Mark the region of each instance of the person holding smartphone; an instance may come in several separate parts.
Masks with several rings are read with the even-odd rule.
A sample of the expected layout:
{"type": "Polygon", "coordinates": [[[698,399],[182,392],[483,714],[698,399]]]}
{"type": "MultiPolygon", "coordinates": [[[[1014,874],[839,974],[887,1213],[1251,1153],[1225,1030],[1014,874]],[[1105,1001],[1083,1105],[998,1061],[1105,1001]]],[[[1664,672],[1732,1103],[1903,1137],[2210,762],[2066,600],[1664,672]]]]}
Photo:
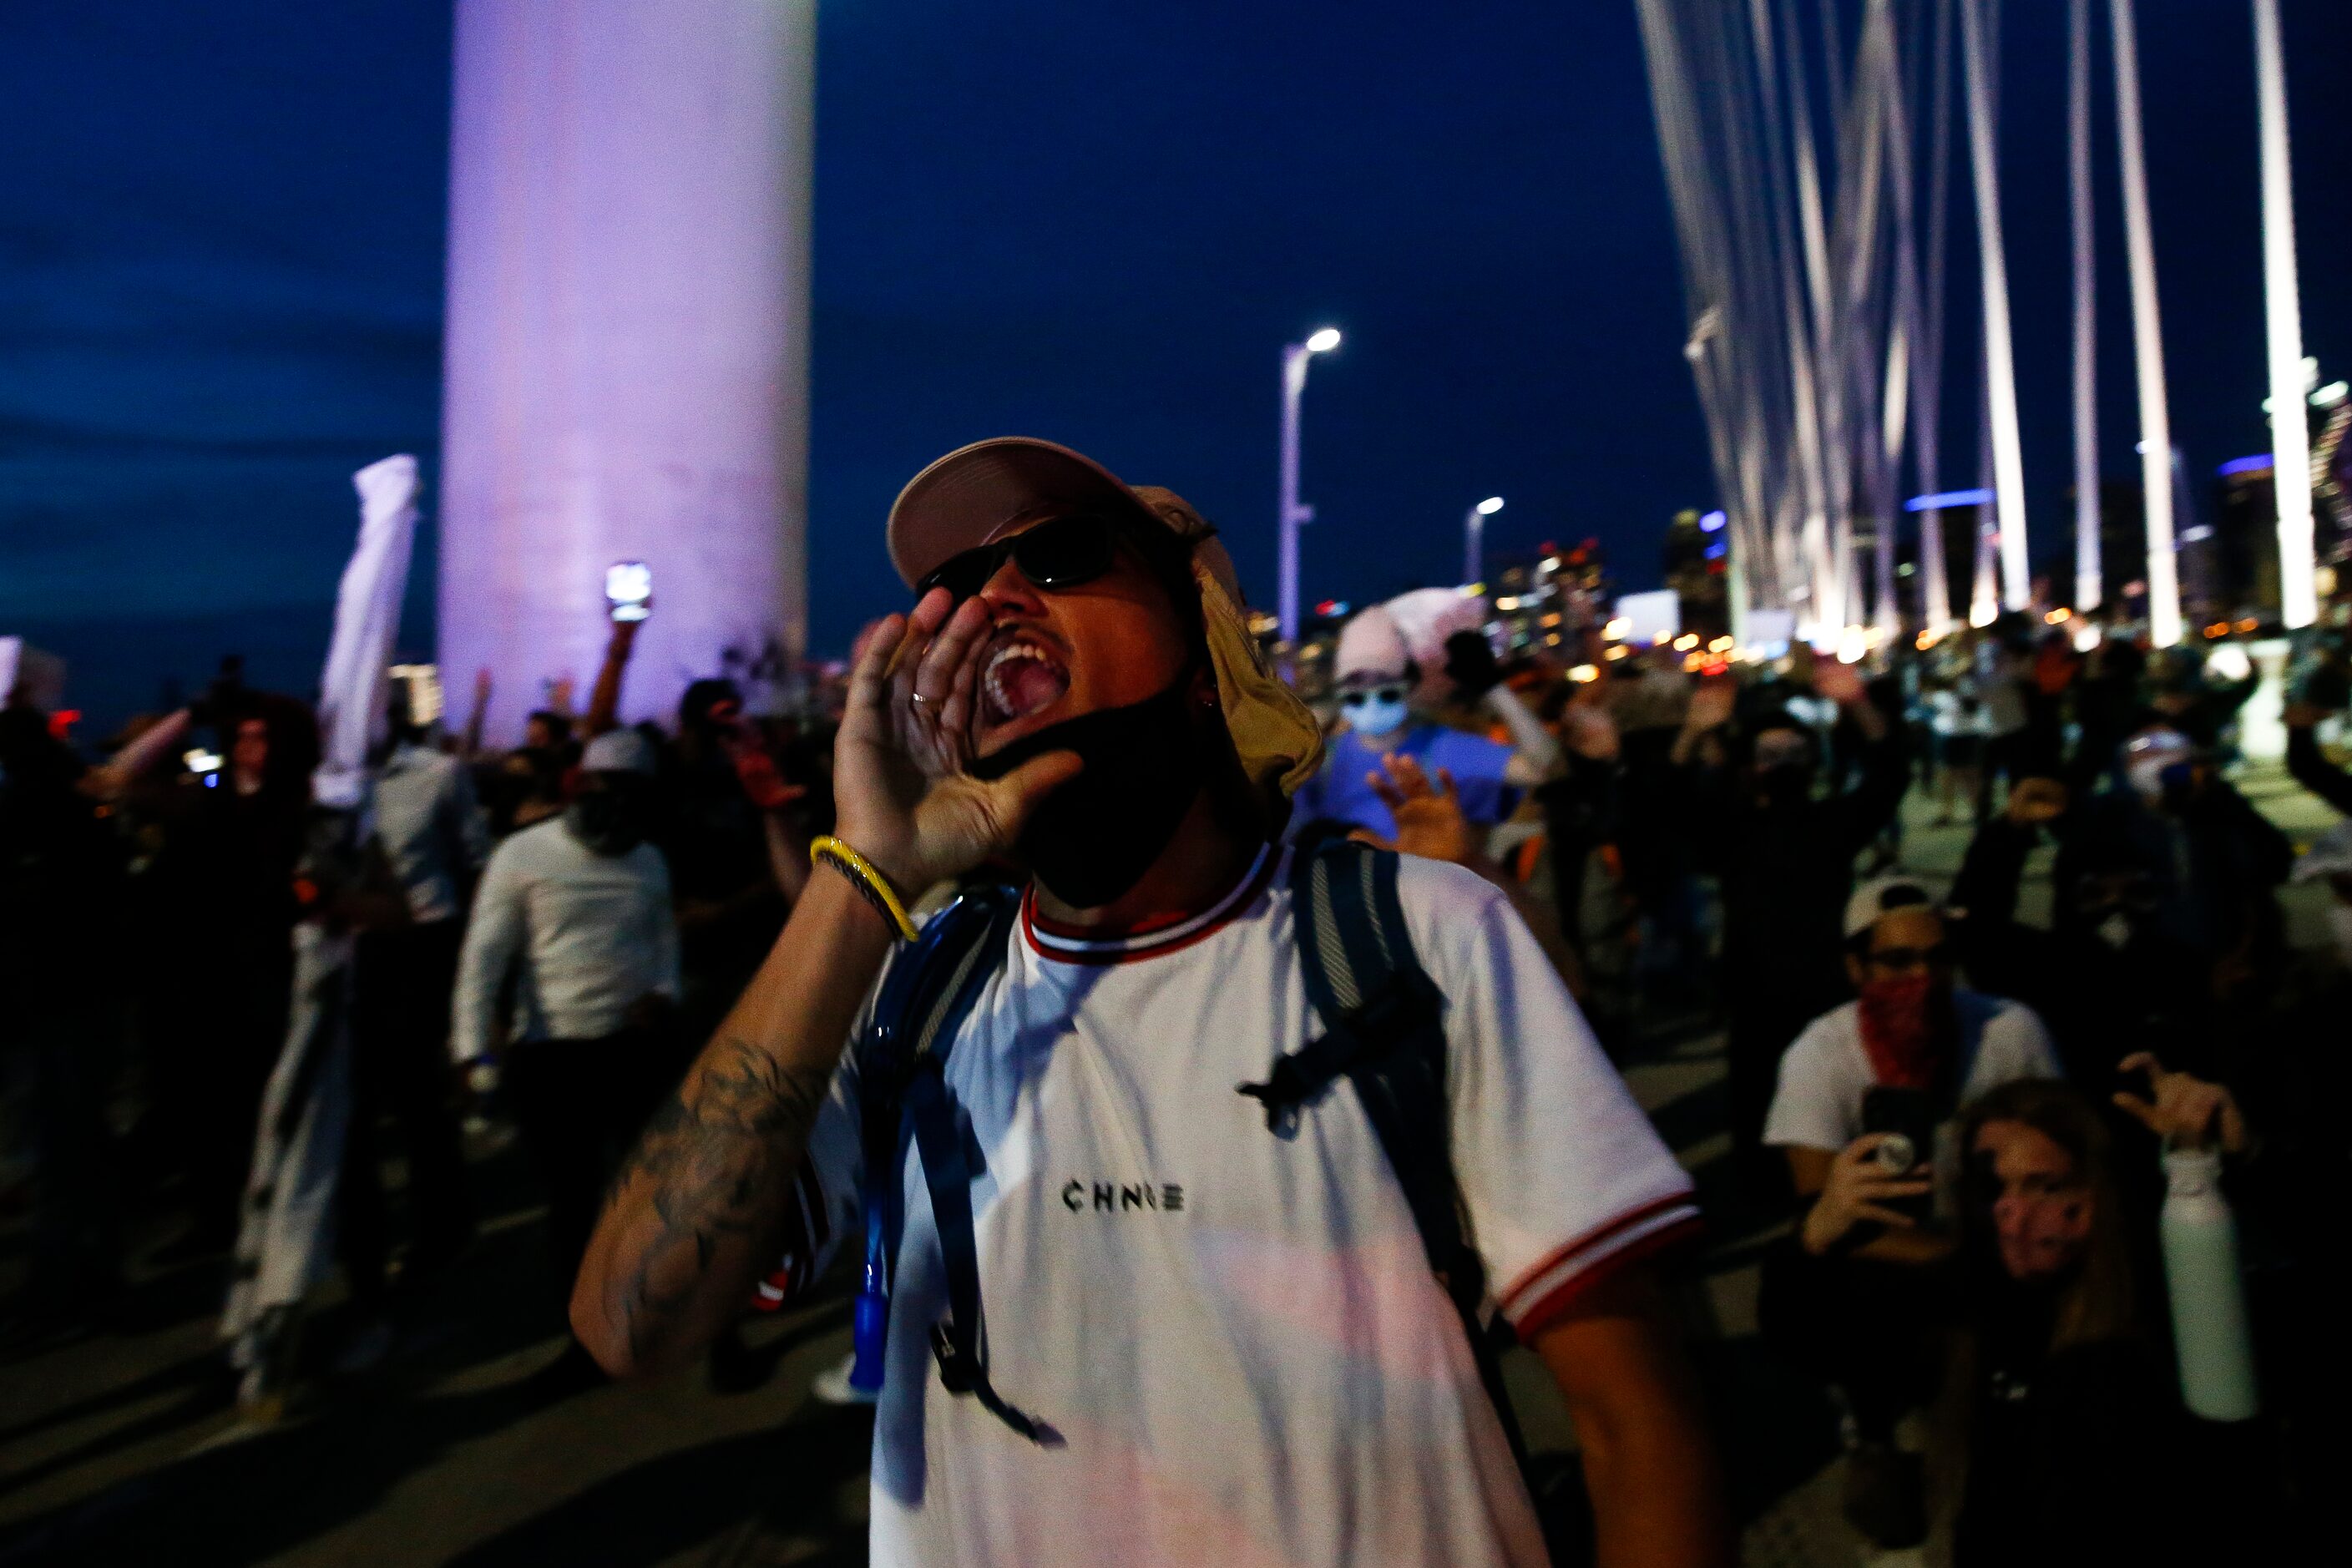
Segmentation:
{"type": "Polygon", "coordinates": [[[1768,1340],[1839,1389],[1852,1415],[1845,1507],[1850,1522],[1885,1548],[1914,1543],[1927,1530],[1918,1457],[1894,1447],[1896,1421],[1933,1395],[1937,1368],[1926,1331],[1937,1268],[1950,1255],[1961,1162],[1956,1119],[1959,1107],[2008,1082],[2062,1076],[2047,1031],[2032,1010],[1957,984],[1948,922],[1927,888],[1914,879],[1890,876],[1857,889],[1845,909],[1846,967],[1857,997],[1817,1017],[1787,1050],[1765,1126],[1765,1142],[1782,1150],[1803,1209],[1794,1243],[1768,1262],[1759,1310],[1768,1340]]]}

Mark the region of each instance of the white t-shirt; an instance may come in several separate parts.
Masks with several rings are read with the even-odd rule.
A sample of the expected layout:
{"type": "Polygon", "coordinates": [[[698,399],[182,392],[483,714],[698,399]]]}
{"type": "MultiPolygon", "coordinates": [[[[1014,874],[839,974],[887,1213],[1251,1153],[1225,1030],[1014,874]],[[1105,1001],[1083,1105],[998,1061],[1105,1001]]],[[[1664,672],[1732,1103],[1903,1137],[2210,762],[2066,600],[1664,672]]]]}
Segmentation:
{"type": "Polygon", "coordinates": [[[1929,694],[1930,721],[1935,733],[1948,738],[1978,737],[1989,733],[1989,720],[1982,707],[1969,696],[1955,690],[1938,690],[1929,694]]]}
{"type": "MultiPolygon", "coordinates": [[[[1031,910],[956,1041],[945,1072],[985,1164],[971,1187],[992,1383],[1002,1397],[1056,1428],[1065,1446],[1036,1447],[940,1384],[927,1341],[946,1303],[938,1241],[918,1161],[904,1171],[906,1212],[874,1452],[871,1549],[875,1563],[1206,1565],[1545,1563],[1536,1520],[1451,1304],[1429,1268],[1407,1205],[1353,1091],[1342,1082],[1303,1110],[1295,1137],[1271,1133],[1258,1102],[1235,1092],[1314,1035],[1292,924],[1286,857],[1269,850],[1234,892],[1199,917],[1124,942],[1087,942],[1043,929],[1031,910]]],[[[1550,964],[1499,891],[1458,867],[1406,858],[1398,889],[1418,958],[1445,996],[1454,1168],[1496,1302],[1523,1331],[1546,1324],[1610,1270],[1688,1234],[1698,1219],[1690,1184],[1605,1058],[1550,964]]],[[[846,1059],[812,1142],[806,1258],[861,1238],[856,1071],[846,1059]]]]}
{"type": "MultiPolygon", "coordinates": [[[[1877,1081],[1861,1037],[1858,1002],[1849,1002],[1815,1018],[1799,1036],[1781,1058],[1777,1089],[1765,1121],[1765,1143],[1838,1152],[1864,1133],[1864,1098],[1877,1081]]],[[[2056,1052],[2038,1015],[2021,1004],[1960,988],[1953,994],[1964,1037],[1974,1036],[1973,1056],[1958,1099],[1961,1105],[2012,1080],[2062,1077],[2056,1052]]]]}

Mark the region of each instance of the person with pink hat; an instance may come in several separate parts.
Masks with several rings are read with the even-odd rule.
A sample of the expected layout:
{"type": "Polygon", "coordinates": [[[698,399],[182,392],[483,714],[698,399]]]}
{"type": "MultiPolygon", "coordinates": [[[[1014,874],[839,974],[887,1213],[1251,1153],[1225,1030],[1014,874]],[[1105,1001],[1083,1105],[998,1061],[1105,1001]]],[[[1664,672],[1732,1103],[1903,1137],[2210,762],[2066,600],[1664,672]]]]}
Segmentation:
{"type": "Polygon", "coordinates": [[[1384,842],[1395,839],[1396,822],[1381,794],[1384,757],[1410,756],[1431,779],[1449,779],[1469,823],[1492,826],[1508,814],[1514,792],[1540,785],[1561,765],[1559,743],[1503,680],[1500,668],[1477,622],[1481,602],[1455,597],[1468,614],[1452,620],[1412,617],[1429,646],[1416,651],[1405,617],[1388,605],[1374,605],[1355,616],[1342,630],[1333,663],[1344,725],[1327,740],[1324,765],[1297,795],[1294,822],[1301,826],[1320,821],[1368,830],[1384,842]],[[1513,738],[1508,745],[1429,719],[1429,709],[1448,698],[1501,721],[1513,738]]]}

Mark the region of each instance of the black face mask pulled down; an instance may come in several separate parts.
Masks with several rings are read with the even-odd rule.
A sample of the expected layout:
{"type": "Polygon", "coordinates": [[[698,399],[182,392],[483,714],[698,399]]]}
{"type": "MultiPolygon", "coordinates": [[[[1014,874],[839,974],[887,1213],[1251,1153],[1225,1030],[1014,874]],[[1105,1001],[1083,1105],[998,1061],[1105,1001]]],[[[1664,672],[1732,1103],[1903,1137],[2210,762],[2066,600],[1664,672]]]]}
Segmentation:
{"type": "Polygon", "coordinates": [[[1085,770],[1045,796],[1030,817],[1015,847],[1038,880],[1058,899],[1078,910],[1099,908],[1129,891],[1164,849],[1197,794],[1204,774],[1200,744],[1186,708],[1187,679],[1181,677],[1167,691],[1136,703],[1086,714],[1044,729],[967,766],[969,773],[984,781],[998,780],[1035,756],[1067,750],[1083,759],[1085,770]]]}
{"type": "Polygon", "coordinates": [[[592,852],[605,857],[626,855],[646,837],[651,805],[642,791],[630,786],[609,786],[584,790],[564,810],[565,829],[592,852]]]}

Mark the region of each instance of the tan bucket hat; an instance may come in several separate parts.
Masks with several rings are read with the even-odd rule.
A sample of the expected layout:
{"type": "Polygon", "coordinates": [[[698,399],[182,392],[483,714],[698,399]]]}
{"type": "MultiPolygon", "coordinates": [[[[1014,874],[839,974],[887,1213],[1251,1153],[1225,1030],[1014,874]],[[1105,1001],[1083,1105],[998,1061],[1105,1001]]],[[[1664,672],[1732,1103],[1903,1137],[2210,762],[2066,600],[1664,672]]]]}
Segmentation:
{"type": "Polygon", "coordinates": [[[1192,543],[1192,563],[1223,716],[1246,773],[1277,812],[1297,786],[1313,774],[1321,761],[1321,731],[1310,710],[1268,668],[1247,626],[1237,573],[1212,527],[1181,497],[1156,486],[1129,487],[1100,465],[1068,447],[1030,437],[999,437],[967,446],[933,461],[905,486],[887,516],[887,547],[894,565],[909,588],[952,556],[990,541],[1009,526],[1045,511],[1095,510],[1157,522],[1192,543]]]}

